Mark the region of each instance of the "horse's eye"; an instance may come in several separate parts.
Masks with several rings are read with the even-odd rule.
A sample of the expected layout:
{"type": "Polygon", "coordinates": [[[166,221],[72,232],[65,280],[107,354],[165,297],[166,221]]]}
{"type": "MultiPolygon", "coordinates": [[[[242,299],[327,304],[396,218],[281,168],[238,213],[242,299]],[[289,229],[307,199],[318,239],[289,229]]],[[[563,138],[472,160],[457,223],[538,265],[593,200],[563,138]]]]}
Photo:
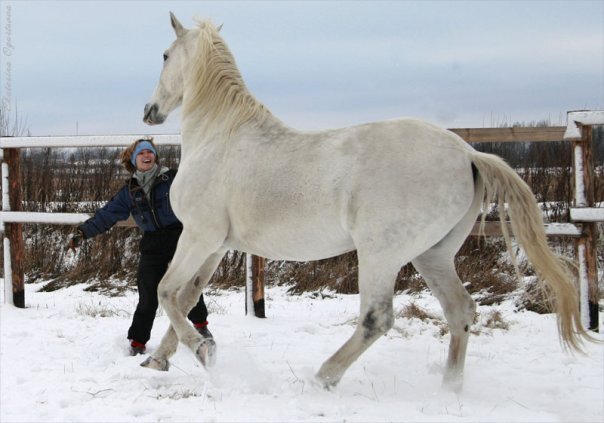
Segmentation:
{"type": "Polygon", "coordinates": [[[163,58],[164,62],[168,59],[168,55],[167,54],[163,54],[163,58]]]}

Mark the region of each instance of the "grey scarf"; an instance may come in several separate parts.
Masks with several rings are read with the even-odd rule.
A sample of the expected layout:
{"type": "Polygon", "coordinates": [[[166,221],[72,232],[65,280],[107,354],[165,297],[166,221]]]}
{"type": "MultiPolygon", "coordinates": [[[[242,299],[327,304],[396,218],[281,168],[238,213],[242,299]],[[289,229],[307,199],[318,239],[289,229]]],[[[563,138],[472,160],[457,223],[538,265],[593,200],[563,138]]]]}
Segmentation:
{"type": "Polygon", "coordinates": [[[154,164],[152,168],[147,171],[142,171],[136,170],[133,175],[137,180],[140,186],[143,190],[148,199],[152,185],[158,175],[159,176],[162,172],[163,174],[167,168],[159,168],[157,164],[154,164]]]}

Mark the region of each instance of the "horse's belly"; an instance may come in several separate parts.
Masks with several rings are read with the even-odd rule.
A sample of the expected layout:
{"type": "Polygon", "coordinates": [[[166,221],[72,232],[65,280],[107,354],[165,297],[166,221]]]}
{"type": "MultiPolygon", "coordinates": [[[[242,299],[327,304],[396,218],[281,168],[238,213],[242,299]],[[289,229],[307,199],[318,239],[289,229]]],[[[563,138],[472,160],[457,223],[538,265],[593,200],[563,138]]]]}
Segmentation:
{"type": "Polygon", "coordinates": [[[306,261],[323,259],[335,256],[354,250],[354,244],[350,235],[335,224],[330,227],[319,224],[313,227],[309,227],[308,223],[304,224],[296,225],[257,225],[253,230],[237,231],[238,227],[233,227],[225,243],[229,249],[244,251],[274,260],[306,261]]]}

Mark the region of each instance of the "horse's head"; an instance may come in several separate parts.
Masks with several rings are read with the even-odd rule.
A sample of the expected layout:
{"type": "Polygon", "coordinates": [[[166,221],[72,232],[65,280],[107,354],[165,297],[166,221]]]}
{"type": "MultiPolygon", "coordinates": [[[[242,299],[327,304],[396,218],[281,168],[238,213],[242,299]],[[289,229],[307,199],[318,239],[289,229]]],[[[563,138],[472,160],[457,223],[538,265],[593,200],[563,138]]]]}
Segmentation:
{"type": "Polygon", "coordinates": [[[149,125],[162,124],[170,113],[182,103],[184,87],[184,82],[183,71],[186,65],[186,61],[192,48],[197,30],[191,30],[185,29],[171,11],[170,13],[171,23],[177,38],[167,50],[163,53],[164,63],[159,82],[149,102],[145,105],[143,121],[149,125]]]}
{"type": "Polygon", "coordinates": [[[177,38],[164,53],[164,63],[159,82],[150,100],[145,106],[143,121],[149,125],[162,124],[172,111],[182,105],[183,128],[186,121],[190,127],[194,126],[201,131],[221,131],[231,134],[249,120],[261,120],[271,114],[262,104],[256,101],[246,88],[230,51],[219,33],[221,26],[216,27],[209,21],[198,21],[199,25],[192,29],[185,29],[171,12],[171,23],[177,38]]]}

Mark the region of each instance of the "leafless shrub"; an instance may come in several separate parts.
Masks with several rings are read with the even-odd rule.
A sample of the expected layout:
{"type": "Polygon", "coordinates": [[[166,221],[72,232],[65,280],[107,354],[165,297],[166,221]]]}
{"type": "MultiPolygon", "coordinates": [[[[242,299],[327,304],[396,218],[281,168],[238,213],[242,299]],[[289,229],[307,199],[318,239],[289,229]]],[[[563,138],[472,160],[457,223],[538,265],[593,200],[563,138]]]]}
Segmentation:
{"type": "Polygon", "coordinates": [[[519,309],[523,309],[541,314],[545,314],[553,312],[550,301],[548,299],[547,293],[543,291],[543,289],[539,283],[538,285],[536,278],[531,281],[526,283],[524,289],[518,299],[516,300],[516,304],[519,309]]]}

